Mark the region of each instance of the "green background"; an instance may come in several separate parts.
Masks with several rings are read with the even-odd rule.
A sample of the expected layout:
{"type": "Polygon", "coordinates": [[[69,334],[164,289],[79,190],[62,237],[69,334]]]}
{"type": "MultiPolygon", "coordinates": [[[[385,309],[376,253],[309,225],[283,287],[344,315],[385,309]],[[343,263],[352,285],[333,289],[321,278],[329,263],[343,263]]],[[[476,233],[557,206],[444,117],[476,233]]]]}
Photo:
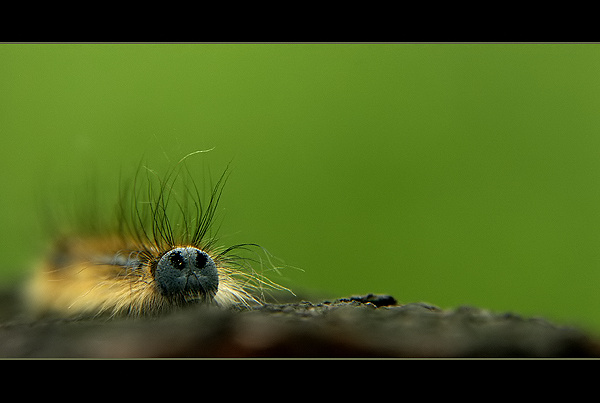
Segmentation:
{"type": "Polygon", "coordinates": [[[1,278],[7,285],[24,277],[44,250],[35,200],[53,200],[58,196],[80,193],[80,184],[92,173],[106,194],[116,194],[119,171],[134,169],[143,157],[159,172],[194,150],[214,149],[197,156],[217,176],[231,160],[232,173],[220,207],[224,242],[258,242],[290,267],[274,279],[294,289],[335,298],[368,292],[393,294],[400,302],[424,301],[446,308],[465,304],[547,318],[600,332],[600,46],[592,44],[1,44],[0,49],[0,169],[1,278]]]}

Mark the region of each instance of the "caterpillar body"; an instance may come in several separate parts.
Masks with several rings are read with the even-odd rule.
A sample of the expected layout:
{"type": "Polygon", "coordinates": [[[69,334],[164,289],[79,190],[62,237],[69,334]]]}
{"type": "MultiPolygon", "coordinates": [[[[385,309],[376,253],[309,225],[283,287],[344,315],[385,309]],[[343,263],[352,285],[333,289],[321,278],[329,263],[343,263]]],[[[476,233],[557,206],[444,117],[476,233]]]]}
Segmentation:
{"type": "Polygon", "coordinates": [[[29,310],[36,316],[52,314],[65,317],[106,315],[115,316],[122,315],[139,316],[160,314],[192,304],[202,303],[228,307],[236,306],[249,307],[263,303],[263,290],[288,290],[255,271],[250,263],[255,259],[240,256],[238,252],[260,247],[254,244],[238,244],[226,247],[218,245],[219,241],[213,233],[214,216],[228,175],[227,169],[208,193],[208,202],[204,201],[186,165],[178,164],[177,168],[160,177],[148,168],[139,168],[131,186],[122,186],[111,225],[95,222],[84,228],[64,232],[57,236],[48,254],[35,271],[27,286],[26,293],[29,310]],[[175,184],[180,177],[190,179],[177,189],[175,184]],[[140,181],[140,172],[146,170],[145,180],[140,181]]]}

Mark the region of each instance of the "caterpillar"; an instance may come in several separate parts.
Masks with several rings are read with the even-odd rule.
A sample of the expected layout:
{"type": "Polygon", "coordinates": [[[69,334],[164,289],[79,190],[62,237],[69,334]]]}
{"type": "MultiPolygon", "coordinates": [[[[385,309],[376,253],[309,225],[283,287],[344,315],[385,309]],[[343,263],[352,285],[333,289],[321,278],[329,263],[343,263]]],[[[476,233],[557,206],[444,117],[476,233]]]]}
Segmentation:
{"type": "Polygon", "coordinates": [[[82,214],[89,218],[67,230],[58,231],[48,253],[34,271],[26,287],[25,294],[29,312],[36,316],[53,315],[63,317],[74,317],[107,315],[111,317],[156,315],[194,304],[206,304],[224,307],[249,307],[264,304],[264,290],[290,290],[270,280],[253,268],[251,264],[263,261],[246,257],[242,253],[252,250],[258,253],[264,251],[259,245],[250,243],[221,246],[214,227],[215,215],[229,172],[229,165],[203,198],[190,170],[183,159],[163,176],[140,164],[132,181],[121,181],[112,221],[99,219],[95,207],[82,214]]]}

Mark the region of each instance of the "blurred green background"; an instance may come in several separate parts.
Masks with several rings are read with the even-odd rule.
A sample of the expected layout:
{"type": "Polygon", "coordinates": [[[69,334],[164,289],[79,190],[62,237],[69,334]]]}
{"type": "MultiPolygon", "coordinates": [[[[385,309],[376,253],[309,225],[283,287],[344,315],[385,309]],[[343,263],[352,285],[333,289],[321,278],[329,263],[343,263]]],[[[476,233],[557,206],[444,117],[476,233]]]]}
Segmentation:
{"type": "Polygon", "coordinates": [[[1,44],[0,49],[0,219],[0,279],[7,285],[23,278],[44,249],[35,199],[53,199],[58,194],[79,192],[78,186],[93,170],[108,195],[116,193],[119,171],[134,169],[144,156],[160,171],[192,151],[215,148],[198,156],[217,176],[231,160],[232,173],[221,203],[223,241],[260,243],[286,264],[303,270],[285,269],[274,279],[294,289],[335,298],[368,292],[393,294],[400,302],[424,301],[446,308],[466,304],[531,316],[538,315],[600,333],[600,45],[591,44],[1,44]]]}

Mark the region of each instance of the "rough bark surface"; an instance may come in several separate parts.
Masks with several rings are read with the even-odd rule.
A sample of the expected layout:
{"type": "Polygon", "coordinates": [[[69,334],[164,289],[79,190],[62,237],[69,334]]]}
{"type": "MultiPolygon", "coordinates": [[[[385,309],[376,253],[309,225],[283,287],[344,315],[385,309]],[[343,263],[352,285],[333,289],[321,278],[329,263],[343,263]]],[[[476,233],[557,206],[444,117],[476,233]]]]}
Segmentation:
{"type": "Polygon", "coordinates": [[[253,310],[226,310],[213,307],[199,306],[156,318],[130,319],[41,320],[32,322],[21,319],[5,294],[0,312],[0,357],[113,358],[249,357],[333,358],[340,357],[447,357],[455,358],[488,357],[600,357],[599,342],[578,329],[560,326],[539,318],[525,318],[511,313],[496,313],[473,307],[461,307],[447,311],[424,303],[397,304],[392,296],[370,294],[316,303],[306,301],[280,304],[268,304],[253,310]]]}

